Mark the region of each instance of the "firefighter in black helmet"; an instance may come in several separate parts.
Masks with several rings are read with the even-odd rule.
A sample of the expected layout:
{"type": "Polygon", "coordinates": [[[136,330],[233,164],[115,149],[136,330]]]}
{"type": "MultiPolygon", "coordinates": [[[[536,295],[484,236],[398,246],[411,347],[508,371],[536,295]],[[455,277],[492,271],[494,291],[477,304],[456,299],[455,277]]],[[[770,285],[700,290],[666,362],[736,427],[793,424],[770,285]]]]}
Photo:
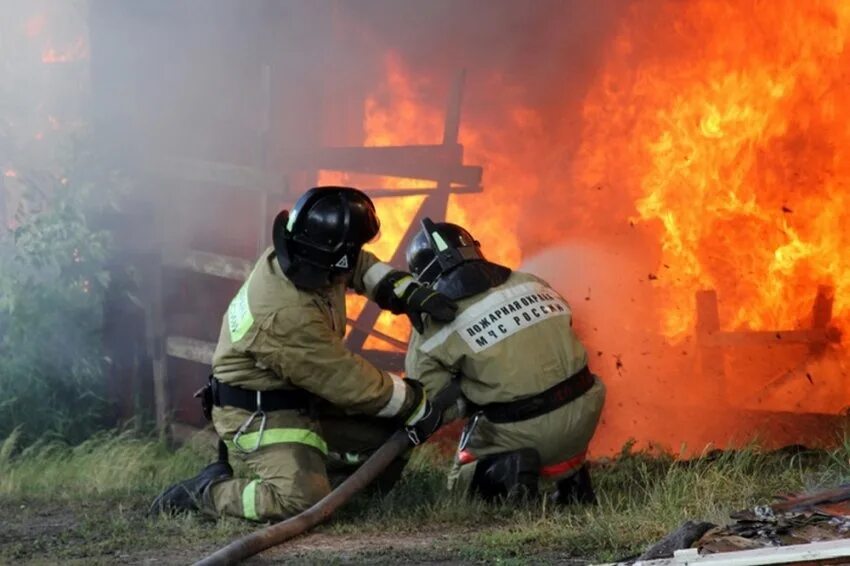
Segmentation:
{"type": "MultiPolygon", "coordinates": [[[[407,377],[421,381],[431,396],[457,378],[466,403],[462,410],[468,417],[449,480],[451,486],[490,499],[521,493],[534,497],[538,492],[538,480],[542,474],[557,481],[556,503],[591,502],[595,499],[585,458],[587,447],[596,429],[605,398],[604,384],[588,370],[586,351],[572,330],[572,316],[568,303],[544,281],[531,274],[516,272],[486,260],[477,241],[461,226],[424,219],[422,229],[407,248],[407,265],[419,282],[458,303],[457,318],[447,323],[426,315],[423,333],[412,335],[406,358],[407,377]]],[[[456,412],[444,416],[445,421],[463,415],[456,412]]]]}
{"type": "MultiPolygon", "coordinates": [[[[421,385],[380,369],[345,348],[343,342],[346,326],[345,292],[347,287],[374,300],[384,309],[409,315],[419,329],[424,315],[443,322],[453,320],[456,306],[444,296],[414,281],[410,274],[395,270],[361,248],[378,234],[380,225],[372,201],[361,191],[346,187],[318,187],[305,192],[290,213],[280,212],[273,225],[273,247],[265,251],[226,311],[213,361],[213,376],[204,393],[217,434],[229,445],[229,452],[247,464],[256,478],[235,478],[228,462],[212,463],[199,475],[169,488],[153,503],[154,511],[200,509],[214,515],[226,514],[260,521],[281,519],[307,509],[330,491],[328,472],[351,471],[400,426],[414,427],[420,439],[430,435],[437,423],[421,385]],[[352,420],[351,413],[365,415],[352,420]]],[[[404,464],[400,460],[391,472],[396,479],[404,464]]]]}

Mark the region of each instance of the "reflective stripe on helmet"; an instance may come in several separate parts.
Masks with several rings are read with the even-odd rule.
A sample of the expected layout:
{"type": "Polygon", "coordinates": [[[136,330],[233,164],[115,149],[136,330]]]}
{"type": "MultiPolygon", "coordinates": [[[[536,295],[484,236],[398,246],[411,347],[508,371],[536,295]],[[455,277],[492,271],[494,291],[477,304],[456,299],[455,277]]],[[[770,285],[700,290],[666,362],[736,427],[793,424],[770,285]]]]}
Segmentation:
{"type": "Polygon", "coordinates": [[[243,516],[247,519],[256,521],[259,520],[256,510],[256,486],[263,480],[258,479],[250,481],[243,489],[242,496],[243,516]]]}
{"type": "Polygon", "coordinates": [[[319,435],[312,431],[306,429],[286,428],[275,428],[262,431],[261,437],[259,432],[253,432],[242,434],[237,445],[232,441],[226,441],[229,446],[238,448],[244,451],[253,450],[257,443],[259,437],[259,447],[281,443],[297,443],[306,445],[319,450],[322,454],[327,455],[328,451],[327,444],[319,435]]]}

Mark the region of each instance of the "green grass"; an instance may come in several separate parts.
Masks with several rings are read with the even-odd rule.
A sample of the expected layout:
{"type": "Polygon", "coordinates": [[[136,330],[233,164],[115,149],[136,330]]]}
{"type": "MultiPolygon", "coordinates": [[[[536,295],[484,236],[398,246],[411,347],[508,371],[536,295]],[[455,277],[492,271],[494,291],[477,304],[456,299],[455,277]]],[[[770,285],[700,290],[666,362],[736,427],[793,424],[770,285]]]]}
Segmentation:
{"type": "MultiPolygon", "coordinates": [[[[850,442],[830,451],[791,451],[764,453],[755,446],[733,452],[717,453],[683,463],[661,453],[634,453],[627,449],[615,460],[595,466],[593,475],[600,501],[595,507],[553,508],[543,502],[519,507],[488,505],[455,497],[445,491],[445,463],[428,447],[417,452],[399,485],[387,497],[360,496],[339,512],[333,522],[320,529],[327,539],[373,541],[365,548],[317,551],[303,549],[288,558],[302,563],[401,562],[453,559],[506,564],[561,560],[571,556],[602,561],[635,554],[689,518],[724,523],[729,512],[771,500],[774,495],[832,485],[850,478],[850,442]],[[421,541],[419,545],[403,545],[406,540],[421,541]]],[[[0,446],[0,563],[29,561],[33,563],[69,562],[90,563],[138,562],[157,557],[166,562],[188,562],[255,528],[235,519],[212,522],[199,517],[149,518],[144,514],[151,499],[163,486],[196,473],[213,455],[213,448],[193,443],[172,452],[155,440],[135,437],[126,432],[102,435],[74,448],[55,444],[36,444],[13,456],[13,437],[0,446]]]]}

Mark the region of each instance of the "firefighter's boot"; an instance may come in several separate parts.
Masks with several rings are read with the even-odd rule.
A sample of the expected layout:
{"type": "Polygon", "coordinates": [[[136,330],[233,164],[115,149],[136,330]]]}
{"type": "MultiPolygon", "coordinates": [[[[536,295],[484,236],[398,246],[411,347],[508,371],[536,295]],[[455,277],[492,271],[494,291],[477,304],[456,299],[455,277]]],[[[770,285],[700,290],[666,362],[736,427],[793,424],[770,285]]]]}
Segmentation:
{"type": "Polygon", "coordinates": [[[471,486],[472,492],[489,501],[510,499],[516,501],[534,501],[538,495],[538,485],[540,465],[540,458],[538,450],[531,448],[522,449],[489,455],[477,462],[471,486]]]}
{"type": "Polygon", "coordinates": [[[202,503],[204,499],[209,497],[209,487],[218,481],[233,478],[233,470],[229,463],[221,461],[217,461],[205,467],[197,476],[180,482],[168,488],[159,495],[152,504],[149,511],[150,514],[168,513],[172,514],[187,511],[198,511],[205,507],[202,503]]]}
{"type": "Polygon", "coordinates": [[[569,477],[557,482],[557,488],[555,492],[551,497],[553,503],[564,505],[579,504],[597,504],[597,499],[592,484],[591,478],[587,464],[584,464],[576,473],[569,477]]]}

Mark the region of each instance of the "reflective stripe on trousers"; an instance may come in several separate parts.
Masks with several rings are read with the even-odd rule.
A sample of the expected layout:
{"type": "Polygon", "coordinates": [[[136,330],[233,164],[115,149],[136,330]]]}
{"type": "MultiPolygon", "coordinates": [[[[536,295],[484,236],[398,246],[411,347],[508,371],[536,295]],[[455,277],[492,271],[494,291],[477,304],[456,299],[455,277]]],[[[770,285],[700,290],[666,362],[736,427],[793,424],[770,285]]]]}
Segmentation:
{"type": "Polygon", "coordinates": [[[282,443],[298,443],[310,446],[320,451],[323,455],[327,455],[328,451],[327,444],[319,435],[312,431],[306,429],[284,428],[265,429],[262,433],[257,432],[245,433],[239,437],[239,441],[237,446],[233,441],[226,441],[229,447],[235,447],[243,451],[247,451],[251,450],[256,446],[259,438],[259,447],[282,443]]]}
{"type": "Polygon", "coordinates": [[[243,516],[247,519],[257,521],[258,517],[256,510],[256,487],[263,481],[260,479],[255,479],[246,485],[243,490],[242,495],[243,516]]]}

